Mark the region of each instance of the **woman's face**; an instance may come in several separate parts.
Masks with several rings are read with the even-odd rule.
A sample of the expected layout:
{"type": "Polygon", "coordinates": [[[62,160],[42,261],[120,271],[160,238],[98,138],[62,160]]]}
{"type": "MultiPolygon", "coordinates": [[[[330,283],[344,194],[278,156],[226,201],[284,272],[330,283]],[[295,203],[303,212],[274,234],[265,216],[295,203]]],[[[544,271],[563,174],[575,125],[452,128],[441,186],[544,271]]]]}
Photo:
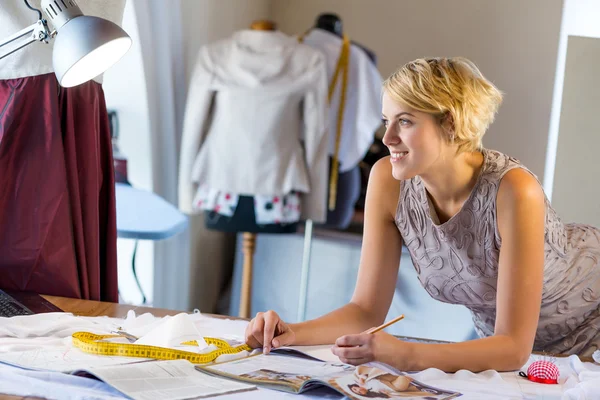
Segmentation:
{"type": "Polygon", "coordinates": [[[442,159],[442,154],[447,150],[449,146],[444,136],[448,135],[433,115],[415,110],[392,99],[388,93],[384,92],[382,104],[383,121],[386,129],[383,142],[388,148],[391,154],[390,161],[392,165],[392,173],[395,179],[404,180],[426,173],[442,159]]]}
{"type": "Polygon", "coordinates": [[[369,391],[365,388],[360,386],[352,386],[351,389],[352,392],[359,395],[366,395],[368,392],[369,391]]]}

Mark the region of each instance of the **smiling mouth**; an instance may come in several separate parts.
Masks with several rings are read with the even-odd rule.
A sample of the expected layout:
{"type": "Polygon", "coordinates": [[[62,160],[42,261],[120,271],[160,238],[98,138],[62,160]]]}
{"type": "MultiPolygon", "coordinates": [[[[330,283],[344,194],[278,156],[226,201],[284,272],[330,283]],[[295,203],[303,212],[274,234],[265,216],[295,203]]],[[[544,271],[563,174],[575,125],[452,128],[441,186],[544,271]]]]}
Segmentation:
{"type": "Polygon", "coordinates": [[[405,158],[408,154],[408,152],[392,152],[390,153],[391,157],[391,161],[394,162],[400,161],[405,158]]]}

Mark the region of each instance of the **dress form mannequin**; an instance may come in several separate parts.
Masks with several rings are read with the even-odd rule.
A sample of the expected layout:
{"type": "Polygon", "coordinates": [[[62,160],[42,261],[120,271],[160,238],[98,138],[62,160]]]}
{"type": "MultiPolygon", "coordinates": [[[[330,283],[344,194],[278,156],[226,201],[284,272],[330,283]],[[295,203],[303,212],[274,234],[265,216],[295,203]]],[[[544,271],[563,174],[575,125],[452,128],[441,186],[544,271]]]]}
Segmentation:
{"type": "MultiPolygon", "coordinates": [[[[230,232],[243,232],[243,255],[244,259],[240,301],[239,316],[245,318],[250,318],[253,262],[256,244],[256,237],[257,233],[296,233],[298,223],[258,225],[255,220],[255,208],[254,197],[241,195],[233,217],[224,217],[219,215],[213,211],[205,211],[205,224],[208,229],[230,232]]],[[[276,30],[276,25],[273,21],[267,20],[257,20],[251,24],[250,29],[255,30],[273,31],[276,30]]]]}
{"type": "MultiPolygon", "coordinates": [[[[228,37],[200,47],[189,85],[181,144],[179,184],[179,205],[181,210],[191,214],[208,211],[208,217],[204,221],[207,229],[240,233],[240,248],[244,233],[286,233],[303,220],[326,221],[327,158],[331,140],[327,126],[327,64],[322,52],[296,42],[295,38],[276,29],[273,21],[256,21],[253,25],[235,32],[228,37]]],[[[245,235],[248,239],[246,248],[247,260],[252,260],[254,235],[245,235]]],[[[248,317],[249,301],[244,301],[240,311],[248,317]]],[[[250,263],[246,262],[246,282],[250,276],[250,263]]],[[[370,65],[368,58],[362,53],[364,63],[370,65]]],[[[323,32],[334,40],[339,40],[333,35],[323,32]]]]}
{"type": "MultiPolygon", "coordinates": [[[[326,223],[319,225],[325,228],[342,230],[347,228],[350,224],[354,215],[355,209],[355,203],[360,199],[361,187],[360,168],[357,166],[351,170],[338,174],[336,201],[336,208],[328,211],[326,223]]],[[[343,24],[341,19],[338,15],[331,13],[322,13],[316,18],[314,28],[322,29],[343,38],[343,24]]],[[[357,46],[362,49],[375,66],[376,64],[376,56],[374,52],[360,44],[351,41],[352,44],[357,46]]]]}

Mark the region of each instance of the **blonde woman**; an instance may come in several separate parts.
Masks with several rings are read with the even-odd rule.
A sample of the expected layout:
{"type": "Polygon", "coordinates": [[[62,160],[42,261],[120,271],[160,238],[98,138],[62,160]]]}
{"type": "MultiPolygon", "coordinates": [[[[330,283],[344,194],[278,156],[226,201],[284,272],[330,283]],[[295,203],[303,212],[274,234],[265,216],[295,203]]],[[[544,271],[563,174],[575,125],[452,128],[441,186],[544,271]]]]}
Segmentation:
{"type": "Polygon", "coordinates": [[[269,348],[292,344],[299,345],[335,343],[332,350],[343,362],[357,365],[376,360],[402,370],[421,370],[432,366],[449,372],[464,369],[479,371],[490,369],[502,371],[519,369],[526,361],[532,350],[560,353],[590,355],[600,344],[600,267],[600,231],[582,224],[563,224],[548,202],[536,177],[514,158],[482,147],[482,137],[492,122],[502,99],[501,93],[469,60],[462,58],[430,58],[415,60],[403,66],[384,82],[383,117],[386,128],[384,142],[392,155],[376,163],[368,186],[362,254],[357,285],[350,303],[320,318],[296,324],[286,324],[273,312],[259,313],[248,326],[245,337],[251,346],[269,348]],[[385,333],[369,334],[360,333],[383,322],[391,302],[397,276],[402,242],[408,249],[420,281],[431,296],[444,302],[464,305],[470,309],[480,339],[454,344],[407,343],[385,333]]]}

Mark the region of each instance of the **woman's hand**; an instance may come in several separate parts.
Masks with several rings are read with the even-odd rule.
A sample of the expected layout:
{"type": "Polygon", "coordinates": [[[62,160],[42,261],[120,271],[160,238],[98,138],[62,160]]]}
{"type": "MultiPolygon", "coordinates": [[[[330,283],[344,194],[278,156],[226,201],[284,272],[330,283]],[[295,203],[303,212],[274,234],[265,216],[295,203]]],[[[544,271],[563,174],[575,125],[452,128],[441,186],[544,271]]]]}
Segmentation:
{"type": "Polygon", "coordinates": [[[255,348],[263,347],[263,353],[268,354],[272,348],[277,348],[283,346],[292,344],[295,339],[295,334],[291,328],[284,322],[280,318],[274,311],[269,311],[265,313],[259,312],[254,319],[251,320],[246,329],[245,334],[245,338],[246,342],[250,347],[255,348]]]}
{"type": "Polygon", "coordinates": [[[379,332],[375,334],[364,333],[344,336],[337,339],[335,344],[332,348],[332,353],[339,357],[342,362],[354,365],[359,365],[374,361],[382,362],[402,370],[403,361],[407,353],[407,344],[391,335],[384,332],[379,332]]]}

